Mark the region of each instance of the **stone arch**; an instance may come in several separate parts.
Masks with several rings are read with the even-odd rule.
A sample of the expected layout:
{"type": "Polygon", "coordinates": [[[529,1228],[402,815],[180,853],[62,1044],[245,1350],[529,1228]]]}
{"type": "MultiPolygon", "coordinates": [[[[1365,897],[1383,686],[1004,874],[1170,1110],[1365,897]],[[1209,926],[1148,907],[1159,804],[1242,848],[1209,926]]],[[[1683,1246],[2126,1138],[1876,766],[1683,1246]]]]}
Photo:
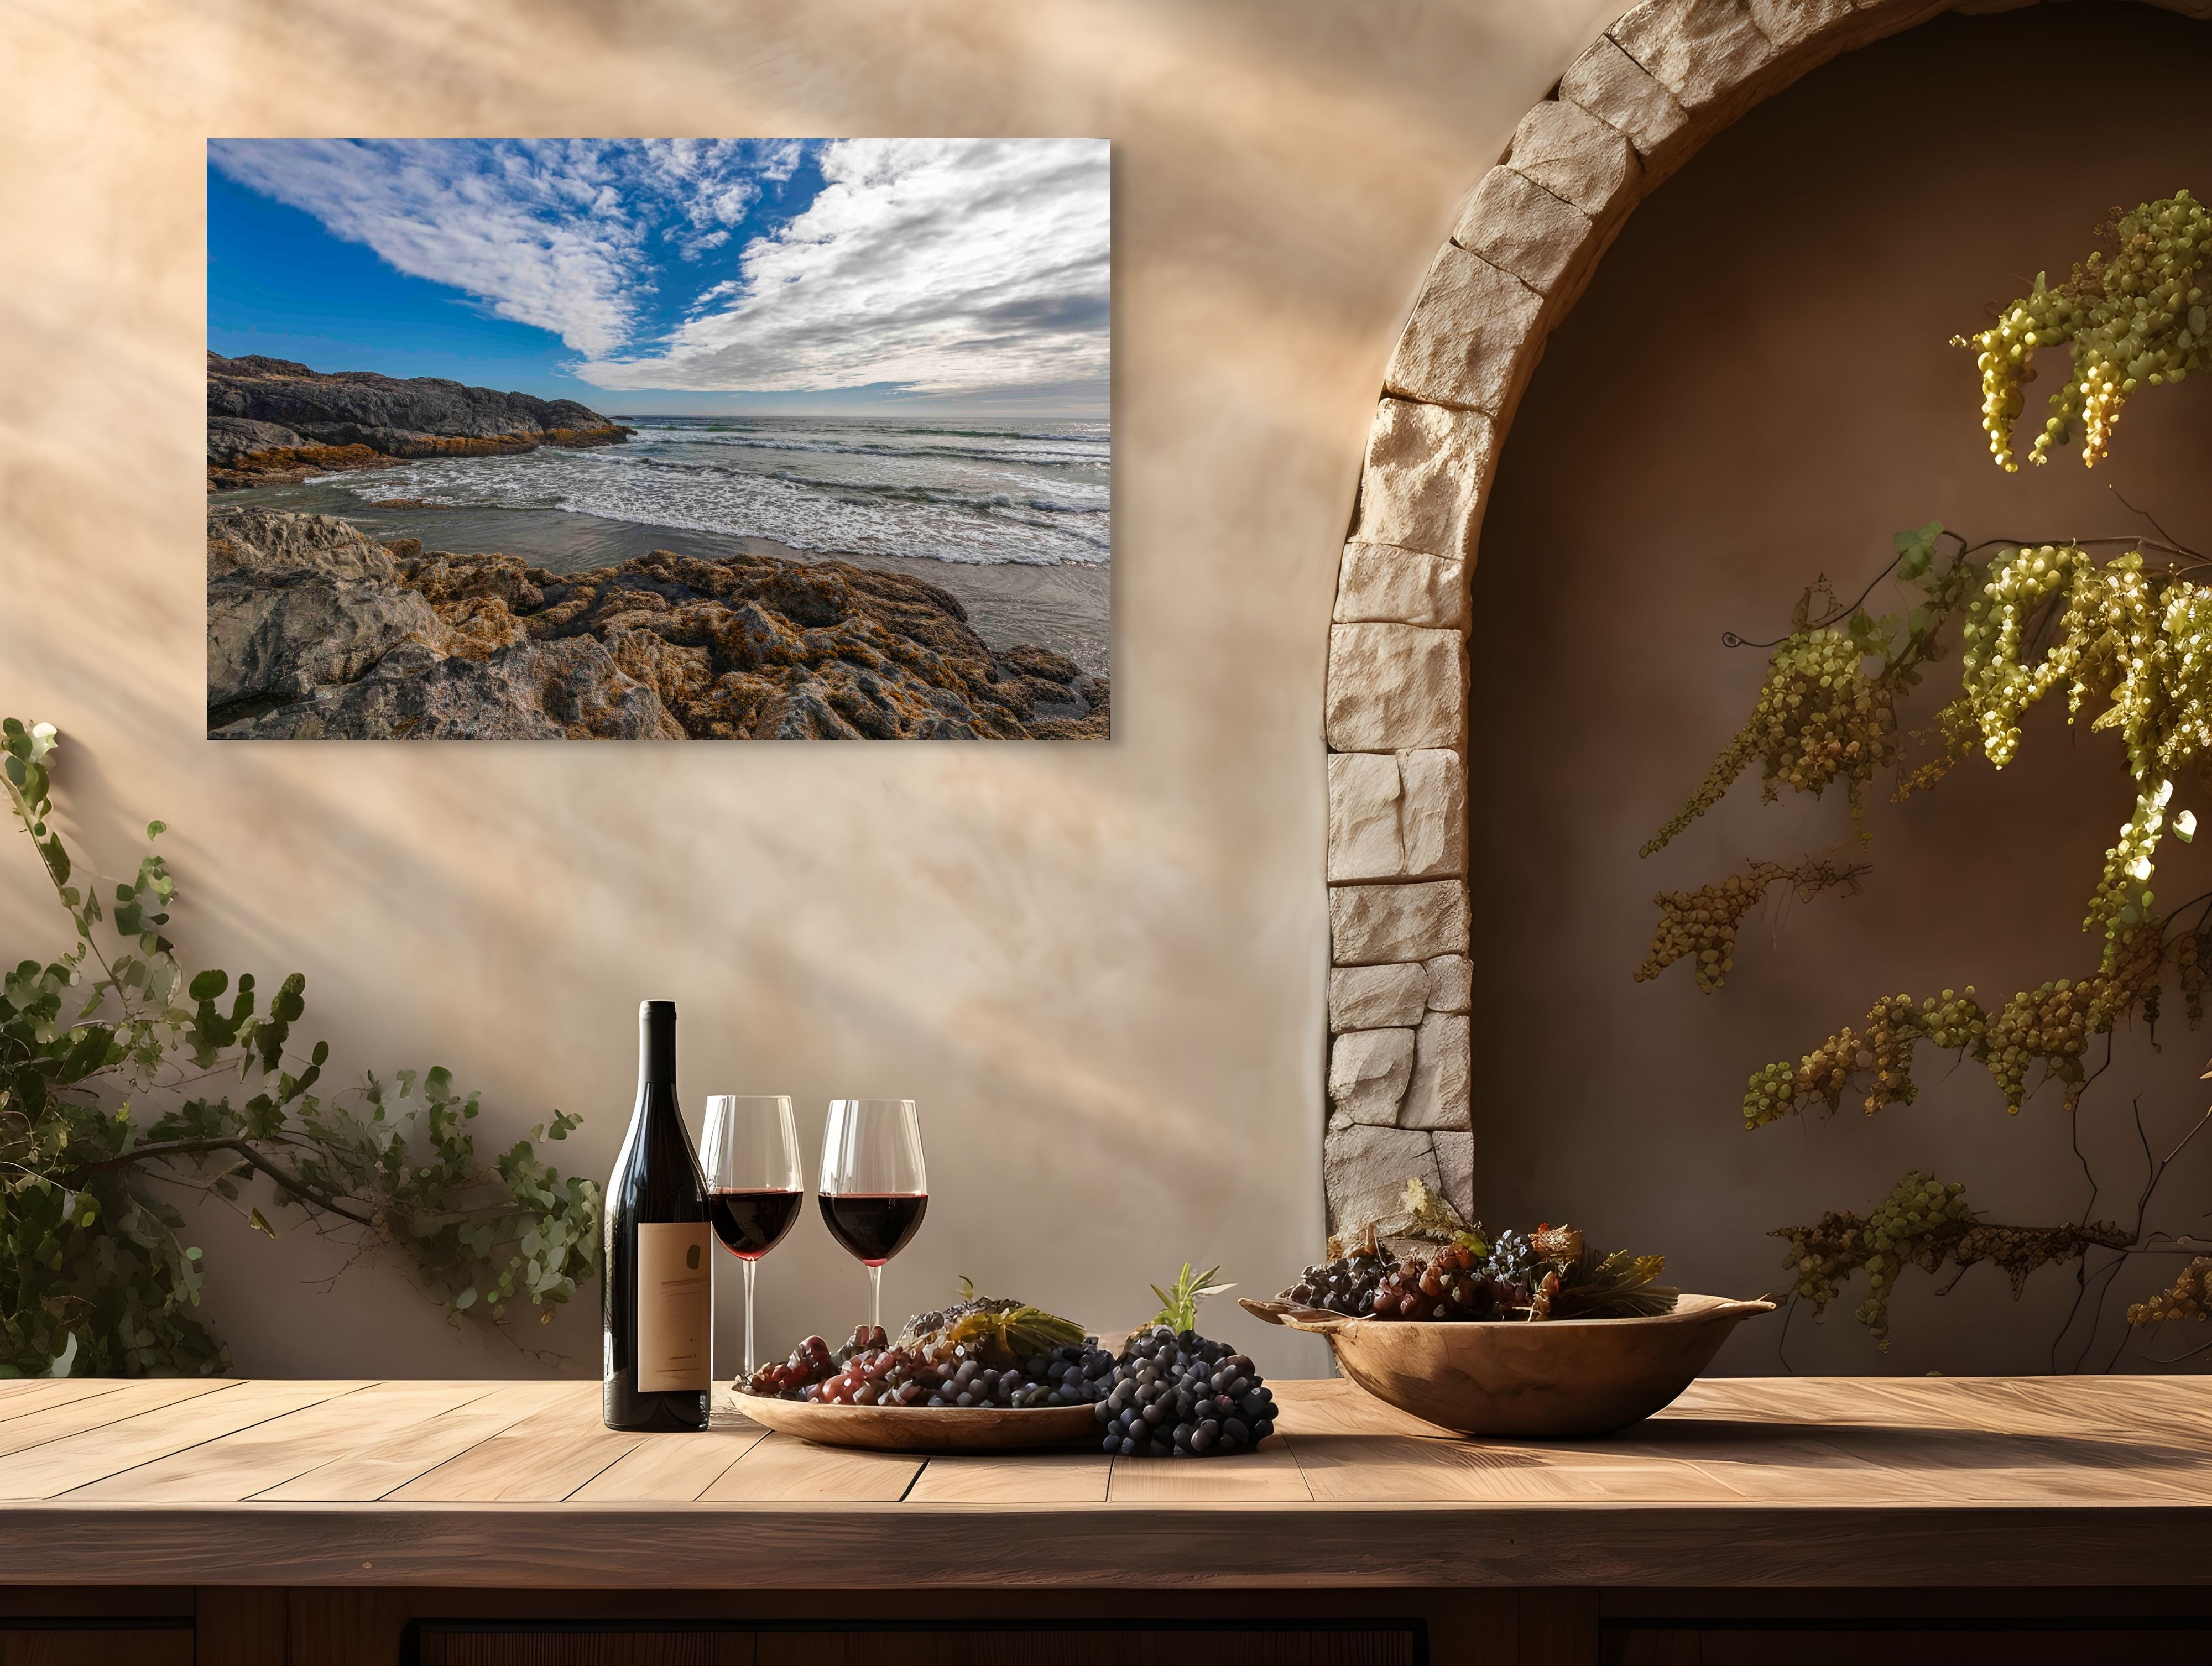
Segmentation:
{"type": "MultiPolygon", "coordinates": [[[[1326,874],[1331,947],[1325,1184],[1331,1229],[1386,1212],[1407,1176],[1420,1176],[1471,1211],[1470,906],[1466,868],[1468,583],[1498,451],[1550,332],[1572,307],[1632,209],[1720,130],[1828,58],[1951,10],[2008,10],[2024,0],[1644,0],[1601,33],[1518,125],[1504,156],[1478,181],[1433,263],[1386,371],[1341,563],[1328,654],[1325,714],[1328,809],[1326,874]]],[[[2148,0],[2191,17],[2212,17],[2212,0],[2148,0]]]]}

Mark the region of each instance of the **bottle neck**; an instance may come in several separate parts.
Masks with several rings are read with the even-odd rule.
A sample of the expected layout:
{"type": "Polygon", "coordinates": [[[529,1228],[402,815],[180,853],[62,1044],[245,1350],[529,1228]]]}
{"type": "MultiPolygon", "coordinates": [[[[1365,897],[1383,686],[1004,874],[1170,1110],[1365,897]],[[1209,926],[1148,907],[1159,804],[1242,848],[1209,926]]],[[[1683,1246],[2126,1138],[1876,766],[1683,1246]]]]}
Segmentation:
{"type": "Polygon", "coordinates": [[[647,1002],[641,1008],[639,1085],[641,1104],[648,1097],[673,1097],[676,1085],[675,1012],[672,1003],[647,1002]]]}

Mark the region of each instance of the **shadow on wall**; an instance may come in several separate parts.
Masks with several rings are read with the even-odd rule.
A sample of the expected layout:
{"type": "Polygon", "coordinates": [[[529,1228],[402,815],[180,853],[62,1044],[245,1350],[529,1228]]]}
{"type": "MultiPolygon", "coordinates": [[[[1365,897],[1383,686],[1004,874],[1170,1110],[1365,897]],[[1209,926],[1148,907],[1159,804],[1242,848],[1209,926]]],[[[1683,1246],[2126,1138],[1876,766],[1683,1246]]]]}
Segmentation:
{"type": "MultiPolygon", "coordinates": [[[[1792,1288],[1771,1228],[1872,1206],[1911,1167],[1960,1181],[1986,1219],[2023,1225],[2131,1215],[2145,1171],[2130,1106],[2162,1150],[2204,1109],[2212,1032],[2125,1033],[2071,1126],[2051,1088],[2010,1119],[1986,1073],[1924,1053],[1917,1104],[1743,1131],[1739,1104],[1754,1068],[1803,1053],[1884,994],[1974,983],[1986,998],[2095,968],[2101,943],[2076,929],[2106,846],[2133,802],[2118,742],[2043,712],[2002,775],[1978,762],[1905,805],[1874,804],[1865,891],[1747,920],[1726,989],[1700,995],[1684,965],[1638,985],[1661,890],[1695,888],[1758,858],[1786,860],[1848,836],[1842,794],[1762,806],[1752,776],[1665,852],[1639,861],[1637,847],[1679,806],[1751,707],[1766,656],[1720,646],[1723,629],[1758,641],[1784,635],[1800,590],[1824,573],[1848,599],[1891,559],[1890,534],[1935,518],[1975,538],[2149,533],[2145,508],[2185,544],[2212,550],[2212,388],[2148,389],[2130,404],[2111,459],[2089,472],[2071,449],[2046,468],[2005,476],[1989,459],[1972,356],[1948,345],[2048,269],[2062,277],[2112,206],[2212,187],[2212,27],[2142,7],[2079,7],[1942,19],[1834,61],[1747,116],[1639,209],[1547,352],[1504,450],[1473,589],[1470,867],[1474,920],[1477,1204],[1492,1217],[1573,1219],[1607,1241],[1665,1251],[1684,1287],[1741,1295],[1792,1288]],[[2081,123],[2059,115],[2081,85],[2126,87],[2124,115],[2081,123]],[[1996,87],[2019,119],[1997,136],[1984,89],[1996,87]]],[[[1900,1284],[1887,1356],[1850,1318],[1863,1279],[1827,1315],[1745,1327],[1721,1358],[1722,1371],[2047,1371],[2077,1292],[2070,1269],[2041,1270],[2016,1305],[1995,1268],[1981,1267],[1944,1297],[1916,1272],[1900,1284]]],[[[2212,1183],[2211,1149],[2191,1152],[2165,1183],[2165,1226],[2191,1231],[2212,1183]]],[[[2127,1339],[2119,1315],[2177,1268],[2135,1266],[2114,1286],[2087,1357],[2100,1365],[2127,1339]]],[[[2212,852],[2170,845],[2159,889],[2175,900],[2212,887],[2212,852]]],[[[2169,1331],[2130,1348],[2124,1365],[2141,1370],[2189,1345],[2169,1331]]],[[[1906,714],[1923,721],[1958,676],[1954,653],[1906,714]]],[[[2066,359],[2047,352],[2030,420],[2066,359]]],[[[2085,1316],[2059,1358],[2091,1340],[2085,1316]]]]}

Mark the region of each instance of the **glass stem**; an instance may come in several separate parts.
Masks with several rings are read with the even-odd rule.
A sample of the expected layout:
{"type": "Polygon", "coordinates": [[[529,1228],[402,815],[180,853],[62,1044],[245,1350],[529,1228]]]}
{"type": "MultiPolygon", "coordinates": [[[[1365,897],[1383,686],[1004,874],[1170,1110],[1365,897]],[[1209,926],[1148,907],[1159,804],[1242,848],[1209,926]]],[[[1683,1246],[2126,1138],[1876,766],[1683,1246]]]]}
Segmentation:
{"type": "Polygon", "coordinates": [[[882,1268],[879,1264],[872,1264],[869,1266],[872,1290],[872,1310],[871,1323],[874,1328],[881,1329],[881,1286],[882,1268]]]}
{"type": "Polygon", "coordinates": [[[757,1262],[750,1257],[744,1260],[744,1363],[745,1377],[750,1379],[756,1369],[754,1313],[755,1310],[755,1282],[757,1262]]]}

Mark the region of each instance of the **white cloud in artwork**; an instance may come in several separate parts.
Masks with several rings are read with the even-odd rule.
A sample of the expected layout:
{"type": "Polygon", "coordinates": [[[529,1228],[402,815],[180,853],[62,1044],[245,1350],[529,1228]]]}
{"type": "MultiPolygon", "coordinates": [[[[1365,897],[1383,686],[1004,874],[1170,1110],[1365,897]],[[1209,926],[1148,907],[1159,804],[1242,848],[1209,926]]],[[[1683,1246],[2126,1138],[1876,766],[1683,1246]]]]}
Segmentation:
{"type": "Polygon", "coordinates": [[[313,216],[332,235],[368,247],[396,270],[472,295],[499,316],[555,333],[578,358],[574,374],[607,390],[790,392],[890,385],[925,393],[1103,384],[1108,374],[1110,269],[1109,145],[1102,140],[842,140],[826,142],[678,139],[654,141],[213,141],[211,163],[238,184],[313,216]],[[753,214],[766,187],[791,179],[812,150],[824,183],[800,212],[764,233],[753,214]]]}
{"type": "Polygon", "coordinates": [[[827,184],[804,213],[744,248],[738,274],[699,298],[727,304],[692,315],[649,354],[590,356],[577,374],[604,388],[788,392],[892,383],[932,392],[1099,380],[1108,374],[1110,256],[1109,145],[1095,140],[842,140],[824,146],[818,161],[827,184]]]}
{"type": "Polygon", "coordinates": [[[589,356],[617,350],[629,339],[638,309],[639,246],[644,234],[625,201],[623,167],[601,147],[584,141],[501,142],[301,140],[210,142],[210,159],[226,175],[256,192],[314,216],[332,234],[368,246],[398,271],[481,297],[501,316],[554,332],[573,350],[589,356]]]}

